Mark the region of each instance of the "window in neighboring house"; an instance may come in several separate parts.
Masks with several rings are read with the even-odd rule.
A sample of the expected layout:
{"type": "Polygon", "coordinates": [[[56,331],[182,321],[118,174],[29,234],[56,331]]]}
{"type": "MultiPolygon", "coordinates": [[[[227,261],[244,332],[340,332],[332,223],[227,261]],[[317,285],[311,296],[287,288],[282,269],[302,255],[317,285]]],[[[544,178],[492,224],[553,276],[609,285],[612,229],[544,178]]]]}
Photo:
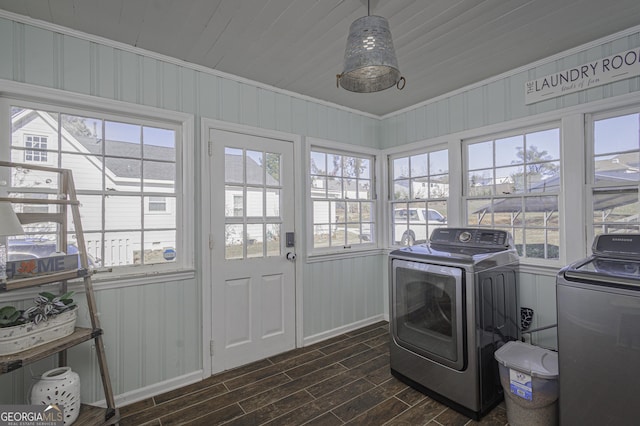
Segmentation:
{"type": "Polygon", "coordinates": [[[391,158],[391,189],[390,187],[392,216],[391,239],[392,244],[410,245],[426,242],[434,228],[448,226],[446,221],[449,190],[449,167],[448,150],[436,149],[429,151],[424,151],[409,155],[404,155],[391,158]]]}
{"type": "MultiPolygon", "coordinates": [[[[16,162],[21,156],[43,162],[42,154],[47,154],[53,166],[72,170],[80,209],[84,234],[89,254],[106,267],[126,267],[136,265],[167,264],[167,270],[191,261],[181,257],[179,243],[182,239],[183,224],[179,223],[176,212],[181,210],[182,198],[176,188],[182,169],[178,154],[182,128],[179,124],[90,112],[74,111],[56,107],[39,108],[32,104],[11,107],[12,131],[11,159],[16,162]],[[34,130],[50,132],[47,137],[32,136],[34,130]],[[177,257],[165,256],[165,252],[178,251],[177,257]]],[[[58,189],[57,175],[38,170],[14,169],[12,173],[12,190],[19,193],[22,188],[25,194],[40,192],[54,198],[58,189]]],[[[57,232],[55,223],[26,227],[27,238],[53,238],[57,232]]],[[[68,211],[70,244],[74,243],[75,226],[68,211]]],[[[25,209],[43,209],[38,206],[25,206],[25,209]]]]}
{"type": "Polygon", "coordinates": [[[597,235],[605,233],[640,233],[640,207],[638,189],[640,181],[640,113],[634,112],[622,115],[602,114],[595,117],[592,121],[592,128],[593,140],[591,144],[593,171],[590,176],[593,216],[590,242],[597,235]]]}
{"type": "Polygon", "coordinates": [[[167,212],[167,198],[165,197],[148,197],[148,210],[151,212],[167,212]]]}
{"type": "Polygon", "coordinates": [[[465,143],[467,163],[465,193],[467,216],[467,224],[471,226],[487,227],[509,231],[513,236],[519,255],[525,258],[544,259],[559,259],[560,236],[558,202],[560,187],[560,131],[558,127],[552,127],[498,136],[465,143]]]}
{"type": "Polygon", "coordinates": [[[368,246],[375,243],[375,235],[374,231],[375,215],[373,188],[374,181],[373,176],[374,160],[372,156],[325,150],[313,147],[310,154],[310,189],[313,231],[313,249],[343,249],[368,246]]]}
{"type": "Polygon", "coordinates": [[[233,197],[233,216],[236,217],[243,216],[244,209],[243,202],[243,196],[241,195],[234,194],[233,197]]]}
{"type": "Polygon", "coordinates": [[[47,136],[25,135],[24,138],[24,162],[33,162],[46,163],[48,158],[47,153],[47,136]]]}

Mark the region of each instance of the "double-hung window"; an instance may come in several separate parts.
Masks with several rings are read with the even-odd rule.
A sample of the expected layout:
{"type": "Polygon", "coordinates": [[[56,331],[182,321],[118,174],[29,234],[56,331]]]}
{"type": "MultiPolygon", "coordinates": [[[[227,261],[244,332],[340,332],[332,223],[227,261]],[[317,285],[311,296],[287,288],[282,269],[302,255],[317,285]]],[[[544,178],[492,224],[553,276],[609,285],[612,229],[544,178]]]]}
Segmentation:
{"type": "Polygon", "coordinates": [[[432,231],[437,227],[447,226],[447,211],[449,191],[449,170],[448,149],[435,149],[430,151],[422,151],[414,154],[391,157],[391,186],[390,190],[391,206],[391,244],[411,245],[427,241],[432,231]]]}
{"type": "MultiPolygon", "coordinates": [[[[183,221],[178,213],[183,208],[181,159],[182,123],[178,121],[165,121],[15,101],[5,100],[4,109],[11,114],[11,138],[10,157],[13,162],[47,161],[47,166],[71,169],[73,173],[88,254],[94,266],[112,267],[122,274],[134,271],[129,267],[153,265],[154,271],[169,270],[189,267],[191,260],[184,257],[185,238],[183,221]]],[[[11,169],[11,191],[29,198],[55,198],[59,184],[56,174],[24,168],[11,169]]],[[[54,222],[25,226],[26,234],[20,246],[36,246],[51,245],[55,248],[57,226],[54,222]]],[[[72,252],[76,250],[76,228],[69,213],[68,246],[72,252]]],[[[40,207],[16,204],[16,210],[28,212],[40,207]]],[[[55,206],[44,207],[51,211],[55,206]]]]}
{"type": "Polygon", "coordinates": [[[592,137],[589,145],[591,152],[591,165],[588,179],[591,189],[591,208],[593,212],[589,242],[596,235],[604,233],[640,233],[640,207],[638,189],[640,181],[640,107],[634,110],[594,115],[588,121],[592,137]]]}
{"type": "Polygon", "coordinates": [[[560,236],[559,227],[560,157],[560,129],[556,126],[549,126],[487,137],[482,139],[465,141],[464,146],[466,153],[466,178],[465,193],[467,226],[487,227],[509,231],[513,235],[516,247],[521,257],[533,259],[559,259],[560,236]]]}
{"type": "Polygon", "coordinates": [[[338,251],[348,249],[367,248],[375,245],[375,235],[374,156],[328,149],[312,146],[310,151],[309,164],[310,183],[309,192],[311,200],[312,250],[316,252],[338,251]]]}

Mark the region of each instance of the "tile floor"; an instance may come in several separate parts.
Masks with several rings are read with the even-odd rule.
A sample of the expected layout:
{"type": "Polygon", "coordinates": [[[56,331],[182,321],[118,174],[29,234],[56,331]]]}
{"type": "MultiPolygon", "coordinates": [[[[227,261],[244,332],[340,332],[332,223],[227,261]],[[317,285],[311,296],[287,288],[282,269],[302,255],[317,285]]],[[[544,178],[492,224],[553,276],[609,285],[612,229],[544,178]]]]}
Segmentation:
{"type": "Polygon", "coordinates": [[[507,425],[507,419],[503,402],[479,422],[471,420],[405,385],[390,375],[388,348],[388,323],[380,322],[307,347],[301,348],[210,377],[203,381],[120,408],[121,426],[214,425],[218,424],[235,425],[341,425],[345,424],[409,426],[420,425],[507,425]]]}

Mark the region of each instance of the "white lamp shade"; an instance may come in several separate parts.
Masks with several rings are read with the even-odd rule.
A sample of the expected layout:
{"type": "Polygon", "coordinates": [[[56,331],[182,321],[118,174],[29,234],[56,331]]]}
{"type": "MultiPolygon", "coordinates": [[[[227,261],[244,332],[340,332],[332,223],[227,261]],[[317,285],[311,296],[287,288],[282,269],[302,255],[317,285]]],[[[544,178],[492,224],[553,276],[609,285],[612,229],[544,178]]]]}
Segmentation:
{"type": "Polygon", "coordinates": [[[0,236],[8,236],[21,235],[25,233],[20,222],[10,202],[0,202],[0,236]]]}

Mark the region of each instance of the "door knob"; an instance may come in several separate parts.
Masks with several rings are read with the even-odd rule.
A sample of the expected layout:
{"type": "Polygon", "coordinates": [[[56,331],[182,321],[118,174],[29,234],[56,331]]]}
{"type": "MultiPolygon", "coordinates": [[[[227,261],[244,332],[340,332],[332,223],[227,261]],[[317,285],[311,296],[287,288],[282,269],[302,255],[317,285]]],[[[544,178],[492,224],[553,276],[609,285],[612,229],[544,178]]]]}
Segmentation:
{"type": "Polygon", "coordinates": [[[292,252],[288,252],[286,255],[286,259],[290,261],[295,261],[296,259],[296,254],[292,252]]]}

